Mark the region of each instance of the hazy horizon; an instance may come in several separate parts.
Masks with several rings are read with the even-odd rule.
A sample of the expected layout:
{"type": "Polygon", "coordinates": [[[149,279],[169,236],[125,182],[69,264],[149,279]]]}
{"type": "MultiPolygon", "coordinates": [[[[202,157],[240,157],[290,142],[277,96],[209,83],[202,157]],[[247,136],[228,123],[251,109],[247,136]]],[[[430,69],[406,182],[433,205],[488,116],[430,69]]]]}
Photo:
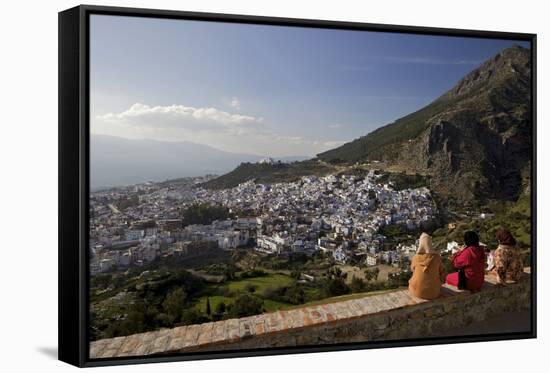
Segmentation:
{"type": "MultiPolygon", "coordinates": [[[[91,180],[90,184],[92,191],[105,188],[130,185],[151,181],[157,182],[182,177],[194,177],[209,174],[222,174],[230,171],[236,167],[242,162],[256,162],[265,157],[250,154],[226,152],[215,149],[206,145],[185,141],[173,141],[169,142],[151,139],[127,139],[115,136],[91,134],[90,139],[91,150],[90,157],[90,172],[91,180]]],[[[284,161],[304,160],[309,157],[297,155],[274,158],[284,161]]]]}

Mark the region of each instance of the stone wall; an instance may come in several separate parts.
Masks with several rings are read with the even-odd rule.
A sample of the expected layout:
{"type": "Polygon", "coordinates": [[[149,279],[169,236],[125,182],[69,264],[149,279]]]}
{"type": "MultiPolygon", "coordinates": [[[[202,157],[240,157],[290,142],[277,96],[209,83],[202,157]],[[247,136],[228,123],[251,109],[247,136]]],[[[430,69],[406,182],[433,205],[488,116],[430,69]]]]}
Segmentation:
{"type": "Polygon", "coordinates": [[[481,292],[469,293],[444,284],[440,298],[432,301],[426,301],[410,295],[408,291],[402,290],[350,300],[269,313],[248,317],[173,328],[96,341],[90,343],[90,358],[107,358],[176,353],[313,345],[429,337],[444,335],[445,331],[463,327],[475,322],[479,322],[503,313],[528,309],[530,305],[530,276],[528,268],[523,280],[514,284],[497,285],[494,276],[487,276],[481,292]]]}

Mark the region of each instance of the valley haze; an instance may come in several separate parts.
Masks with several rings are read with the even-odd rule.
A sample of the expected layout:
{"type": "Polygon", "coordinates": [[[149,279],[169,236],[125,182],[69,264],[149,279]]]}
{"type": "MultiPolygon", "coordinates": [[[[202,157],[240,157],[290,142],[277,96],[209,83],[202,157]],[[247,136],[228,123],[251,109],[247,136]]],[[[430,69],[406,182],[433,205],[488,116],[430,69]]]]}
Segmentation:
{"type": "MultiPolygon", "coordinates": [[[[266,157],[250,154],[225,152],[206,145],[180,141],[174,142],[151,140],[147,139],[137,140],[105,135],[91,134],[90,139],[90,173],[91,181],[90,186],[92,190],[109,187],[129,185],[151,181],[162,181],[182,177],[190,177],[211,174],[223,174],[230,171],[243,162],[256,162],[266,157]]],[[[304,160],[305,156],[276,157],[277,160],[285,161],[304,160]]]]}

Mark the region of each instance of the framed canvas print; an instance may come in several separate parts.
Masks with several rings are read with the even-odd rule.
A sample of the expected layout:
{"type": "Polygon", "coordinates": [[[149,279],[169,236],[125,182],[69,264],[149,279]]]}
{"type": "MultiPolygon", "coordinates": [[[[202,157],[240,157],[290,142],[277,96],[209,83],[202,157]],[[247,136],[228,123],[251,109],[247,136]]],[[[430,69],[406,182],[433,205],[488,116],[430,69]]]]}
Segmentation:
{"type": "Polygon", "coordinates": [[[77,366],[89,366],[528,338],[535,338],[536,208],[536,37],[532,34],[464,30],[89,6],[80,6],[59,13],[59,358],[77,366]]]}

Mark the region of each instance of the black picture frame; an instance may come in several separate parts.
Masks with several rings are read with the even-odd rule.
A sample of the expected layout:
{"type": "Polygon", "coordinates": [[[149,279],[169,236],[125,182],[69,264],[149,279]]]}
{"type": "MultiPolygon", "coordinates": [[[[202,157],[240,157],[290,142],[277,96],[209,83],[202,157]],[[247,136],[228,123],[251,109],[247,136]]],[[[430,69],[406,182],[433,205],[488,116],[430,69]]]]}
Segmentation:
{"type": "Polygon", "coordinates": [[[536,143],[536,34],[390,25],[335,21],[268,17],[145,9],[81,5],[59,13],[59,166],[59,243],[58,252],[59,274],[59,319],[59,360],[81,367],[239,357],[379,348],[536,338],[536,170],[537,166],[536,143]],[[433,35],[510,39],[531,42],[532,80],[532,140],[531,197],[532,225],[531,328],[529,332],[429,338],[314,346],[216,352],[205,352],[160,356],[143,356],[132,358],[90,359],[88,355],[89,345],[87,333],[88,319],[88,302],[89,260],[88,256],[89,156],[89,17],[94,14],[208,21],[332,29],[358,30],[433,35]]]}

